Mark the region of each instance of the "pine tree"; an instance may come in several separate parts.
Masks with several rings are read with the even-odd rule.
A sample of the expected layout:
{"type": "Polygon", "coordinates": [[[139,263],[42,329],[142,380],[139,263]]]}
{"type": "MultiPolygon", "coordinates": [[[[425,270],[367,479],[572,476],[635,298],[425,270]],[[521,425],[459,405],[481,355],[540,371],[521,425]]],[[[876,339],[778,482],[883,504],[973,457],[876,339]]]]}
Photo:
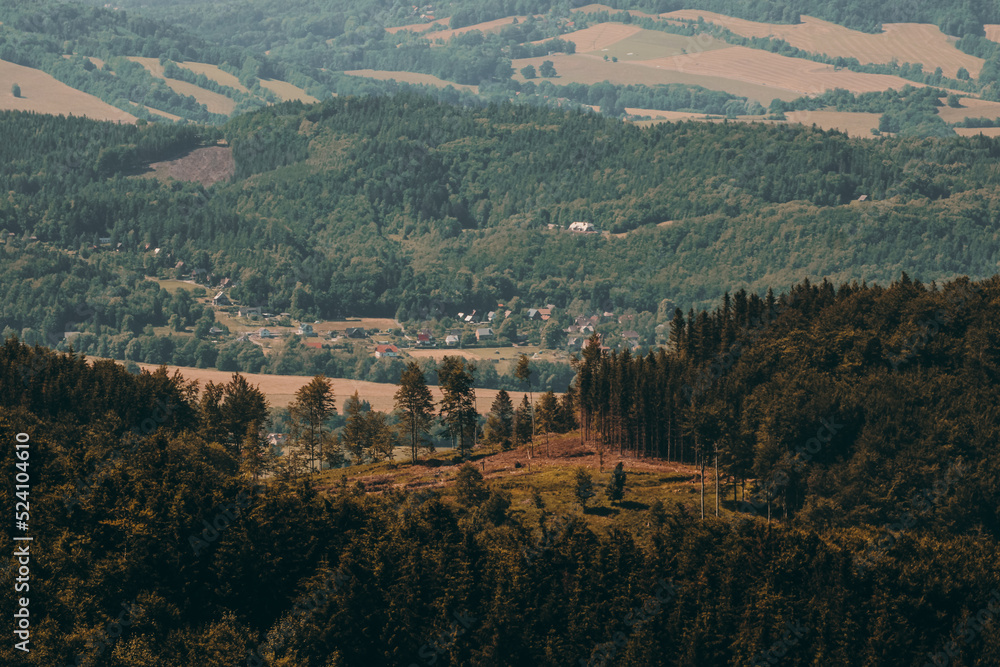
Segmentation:
{"type": "Polygon", "coordinates": [[[520,404],[514,414],[514,446],[519,447],[529,442],[532,434],[532,428],[533,418],[531,405],[528,400],[528,396],[524,395],[520,404]]]}
{"type": "MultiPolygon", "coordinates": [[[[531,376],[532,372],[530,366],[529,358],[523,353],[519,358],[514,375],[519,380],[526,386],[531,403],[533,405],[533,401],[531,376]]],[[[533,455],[533,448],[535,432],[535,419],[534,410],[531,410],[531,435],[529,451],[529,457],[533,455]]]]}
{"type": "Polygon", "coordinates": [[[623,463],[619,462],[614,469],[610,480],[606,488],[606,493],[609,499],[613,502],[619,502],[623,499],[626,479],[626,474],[623,468],[623,463]]]}
{"type": "MultiPolygon", "coordinates": [[[[430,426],[433,416],[433,399],[430,391],[427,386],[423,372],[415,362],[410,362],[401,375],[399,387],[394,396],[396,408],[402,415],[401,426],[408,437],[411,450],[411,461],[415,464],[422,440],[421,436],[430,426]]],[[[433,452],[433,444],[426,447],[433,452]]]]}
{"type": "Polygon", "coordinates": [[[585,468],[581,467],[576,470],[575,478],[576,482],[575,495],[585,510],[588,501],[596,494],[594,490],[591,475],[585,468]]]}
{"type": "Polygon", "coordinates": [[[357,391],[346,399],[343,406],[346,423],[341,432],[341,441],[346,450],[350,453],[355,464],[363,463],[365,450],[369,445],[367,435],[367,419],[365,414],[362,410],[361,402],[357,391]]]}
{"type": "Polygon", "coordinates": [[[485,440],[491,445],[506,451],[512,447],[514,434],[514,408],[508,393],[504,390],[500,390],[492,404],[490,413],[487,419],[485,430],[485,440]]]}
{"type": "Polygon", "coordinates": [[[462,358],[446,356],[438,368],[439,385],[443,395],[439,407],[439,412],[443,421],[447,424],[452,436],[458,436],[460,456],[466,456],[472,444],[466,439],[474,433],[478,417],[475,404],[472,369],[462,358]]]}
{"type": "Polygon", "coordinates": [[[553,391],[549,391],[542,394],[537,409],[536,423],[539,429],[545,434],[546,442],[546,457],[550,456],[549,447],[550,442],[549,435],[555,429],[558,422],[558,412],[559,406],[553,391]]]}
{"type": "Polygon", "coordinates": [[[328,445],[332,450],[327,454],[336,456],[334,450],[338,447],[326,425],[330,417],[337,413],[331,381],[322,375],[318,375],[297,391],[295,401],[289,406],[291,439],[301,450],[309,452],[309,469],[314,472],[318,448],[320,460],[324,458],[323,447],[328,445]]]}

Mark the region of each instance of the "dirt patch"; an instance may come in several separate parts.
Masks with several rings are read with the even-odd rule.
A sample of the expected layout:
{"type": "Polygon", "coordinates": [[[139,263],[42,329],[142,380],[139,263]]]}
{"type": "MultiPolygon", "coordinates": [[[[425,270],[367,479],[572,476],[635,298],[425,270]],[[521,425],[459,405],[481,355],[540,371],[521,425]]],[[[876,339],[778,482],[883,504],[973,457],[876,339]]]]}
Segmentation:
{"type": "Polygon", "coordinates": [[[230,147],[221,146],[211,146],[197,149],[181,157],[168,161],[154,163],[149,166],[155,177],[163,179],[172,179],[177,181],[198,182],[207,187],[217,182],[231,178],[235,170],[235,165],[230,147]]]}
{"type": "Polygon", "coordinates": [[[95,120],[134,123],[137,119],[132,115],[100,100],[99,98],[77,90],[59,81],[50,75],[39,70],[0,60],[0,110],[27,111],[46,114],[83,116],[95,120]],[[21,97],[15,98],[10,90],[15,82],[21,89],[21,97]]]}

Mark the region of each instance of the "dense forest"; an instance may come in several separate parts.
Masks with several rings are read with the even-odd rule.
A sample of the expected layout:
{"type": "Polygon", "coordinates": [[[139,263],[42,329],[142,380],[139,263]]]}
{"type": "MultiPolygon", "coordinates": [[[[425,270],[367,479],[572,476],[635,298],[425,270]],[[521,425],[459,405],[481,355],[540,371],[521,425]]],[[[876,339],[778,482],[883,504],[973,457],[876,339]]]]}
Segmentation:
{"type": "MultiPolygon", "coordinates": [[[[111,362],[93,363],[8,340],[0,350],[0,438],[29,445],[4,448],[5,468],[28,460],[32,504],[46,510],[31,512],[31,653],[16,655],[21,664],[161,665],[174,663],[335,665],[428,664],[549,664],[740,665],[764,662],[781,651],[783,664],[906,665],[941,662],[986,667],[1000,660],[1000,635],[994,617],[1000,525],[998,490],[995,329],[998,280],[924,285],[904,275],[890,286],[807,284],[761,299],[738,291],[711,312],[674,315],[670,350],[636,360],[590,348],[576,380],[585,446],[606,449],[608,457],[661,455],[713,465],[717,456],[724,485],[735,484],[722,519],[670,497],[646,509],[645,521],[596,530],[584,510],[562,518],[542,509],[539,527],[509,503],[509,482],[466,479],[456,502],[442,493],[367,492],[359,486],[317,488],[306,474],[255,481],[255,435],[266,423],[266,401],[239,380],[203,391],[163,371],[133,375],[111,362]],[[647,400],[674,395],[674,405],[648,412],[647,400]],[[655,439],[676,417],[675,442],[655,439]]],[[[13,483],[5,483],[2,500],[13,507],[13,483]]],[[[4,585],[13,587],[14,570],[4,568],[4,585]]],[[[0,650],[10,663],[16,656],[10,643],[0,650]]]]}

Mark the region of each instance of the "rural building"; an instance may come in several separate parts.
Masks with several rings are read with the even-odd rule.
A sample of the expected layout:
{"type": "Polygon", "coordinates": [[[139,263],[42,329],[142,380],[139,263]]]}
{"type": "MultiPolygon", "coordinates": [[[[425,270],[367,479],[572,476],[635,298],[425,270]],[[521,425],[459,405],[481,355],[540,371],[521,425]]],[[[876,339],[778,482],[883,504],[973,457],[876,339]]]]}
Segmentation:
{"type": "Polygon", "coordinates": [[[258,337],[262,339],[271,338],[275,336],[267,328],[261,328],[258,332],[258,337]]]}
{"type": "Polygon", "coordinates": [[[223,333],[223,330],[217,327],[214,326],[210,328],[209,333],[210,335],[215,336],[219,335],[223,333]]]}
{"type": "Polygon", "coordinates": [[[576,336],[567,338],[567,348],[570,350],[581,350],[586,340],[584,337],[576,336]]]}
{"type": "Polygon", "coordinates": [[[488,340],[494,338],[494,333],[492,328],[480,328],[476,330],[476,335],[477,341],[488,340]]]}
{"type": "Polygon", "coordinates": [[[460,339],[458,335],[450,334],[445,337],[445,345],[449,347],[454,347],[459,345],[460,339]]]}
{"type": "Polygon", "coordinates": [[[213,298],[213,304],[217,306],[225,306],[232,305],[229,299],[223,291],[219,291],[213,298]]]}
{"type": "Polygon", "coordinates": [[[417,347],[432,347],[434,344],[434,340],[432,335],[428,332],[422,332],[417,334],[417,347]]]}
{"type": "Polygon", "coordinates": [[[240,317],[248,317],[255,316],[259,317],[262,315],[260,307],[247,307],[245,306],[238,309],[237,314],[240,317]]]}
{"type": "Polygon", "coordinates": [[[400,355],[398,348],[394,345],[376,345],[375,358],[398,358],[400,355]]]}
{"type": "Polygon", "coordinates": [[[316,335],[312,325],[307,323],[301,323],[296,333],[301,336],[311,337],[316,335]]]}
{"type": "Polygon", "coordinates": [[[576,221],[578,222],[572,222],[569,226],[569,231],[577,232],[582,233],[592,233],[596,231],[592,223],[588,222],[576,221]]]}
{"type": "Polygon", "coordinates": [[[350,327],[344,330],[344,334],[347,338],[360,339],[366,338],[367,334],[364,328],[358,327],[350,327]]]}

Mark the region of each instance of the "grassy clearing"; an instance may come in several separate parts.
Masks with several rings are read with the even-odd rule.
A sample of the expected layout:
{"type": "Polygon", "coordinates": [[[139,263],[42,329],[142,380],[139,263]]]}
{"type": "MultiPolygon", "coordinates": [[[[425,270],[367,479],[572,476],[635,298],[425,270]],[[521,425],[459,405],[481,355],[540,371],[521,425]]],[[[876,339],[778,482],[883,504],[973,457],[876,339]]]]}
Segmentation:
{"type": "Polygon", "coordinates": [[[478,86],[460,84],[444,80],[428,74],[398,71],[387,71],[364,69],[360,70],[344,71],[346,75],[366,77],[378,80],[392,80],[414,84],[423,84],[443,88],[451,86],[459,90],[466,90],[478,95],[478,86]]]}
{"type": "Polygon", "coordinates": [[[145,279],[158,283],[161,288],[172,294],[181,288],[189,291],[193,291],[198,288],[206,289],[205,288],[192,282],[172,279],[164,279],[148,276],[145,279]]]}
{"type": "Polygon", "coordinates": [[[620,61],[636,61],[653,59],[727,48],[732,48],[732,44],[706,36],[701,38],[667,33],[651,30],[641,30],[631,35],[597,50],[590,50],[594,55],[616,57],[620,61]]]}
{"type": "Polygon", "coordinates": [[[784,40],[793,46],[809,52],[837,57],[854,57],[863,63],[888,64],[894,59],[898,62],[923,63],[925,71],[931,72],[939,66],[947,77],[955,78],[959,68],[965,67],[973,77],[978,76],[984,61],[960,51],[954,46],[954,41],[932,24],[900,23],[883,25],[883,32],[879,34],[864,33],[808,16],[802,16],[800,25],[775,24],[754,22],[700,10],[679,10],[662,15],[671,18],[694,20],[702,16],[705,21],[723,26],[740,35],[747,37],[771,37],[784,40]]]}
{"type": "Polygon", "coordinates": [[[134,123],[137,119],[132,115],[100,100],[99,98],[77,90],[59,81],[45,72],[35,69],[0,60],[0,110],[27,111],[46,114],[83,116],[95,120],[134,123]],[[11,92],[12,85],[16,83],[21,87],[21,97],[15,98],[11,92]]]}

